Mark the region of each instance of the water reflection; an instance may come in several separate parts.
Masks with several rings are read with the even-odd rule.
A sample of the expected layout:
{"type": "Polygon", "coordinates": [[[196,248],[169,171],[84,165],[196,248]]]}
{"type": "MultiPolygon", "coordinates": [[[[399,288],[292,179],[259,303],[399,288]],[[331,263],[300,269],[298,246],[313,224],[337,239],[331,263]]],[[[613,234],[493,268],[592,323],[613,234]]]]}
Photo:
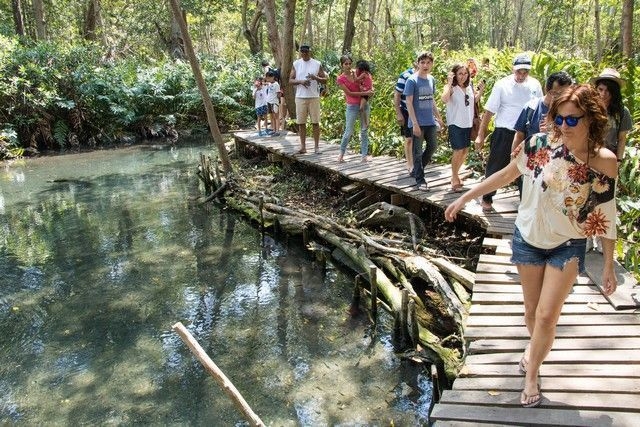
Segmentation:
{"type": "Polygon", "coordinates": [[[410,425],[423,423],[429,403],[428,378],[419,375],[421,370],[395,358],[388,338],[389,319],[383,317],[374,344],[366,320],[347,317],[352,281],[331,265],[320,269],[300,250],[268,237],[262,238],[256,230],[229,212],[188,202],[200,193],[194,169],[203,146],[185,146],[168,150],[132,148],[24,161],[4,166],[0,182],[0,389],[0,421],[33,424],[77,424],[118,423],[226,425],[242,422],[233,406],[169,327],[181,320],[266,422],[275,425],[349,425],[382,424],[410,425]]]}

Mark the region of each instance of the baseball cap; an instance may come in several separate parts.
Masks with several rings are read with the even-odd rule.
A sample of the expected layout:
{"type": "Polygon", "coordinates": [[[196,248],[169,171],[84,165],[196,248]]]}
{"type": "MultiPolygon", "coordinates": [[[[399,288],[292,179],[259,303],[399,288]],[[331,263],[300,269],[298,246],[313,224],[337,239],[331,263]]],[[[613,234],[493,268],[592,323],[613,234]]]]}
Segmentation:
{"type": "Polygon", "coordinates": [[[309,45],[305,44],[302,45],[301,44],[299,50],[302,51],[310,51],[311,49],[309,45]]]}
{"type": "Polygon", "coordinates": [[[527,70],[531,69],[531,63],[532,65],[531,57],[527,54],[523,53],[516,56],[513,62],[513,70],[527,69],[527,70]]]}

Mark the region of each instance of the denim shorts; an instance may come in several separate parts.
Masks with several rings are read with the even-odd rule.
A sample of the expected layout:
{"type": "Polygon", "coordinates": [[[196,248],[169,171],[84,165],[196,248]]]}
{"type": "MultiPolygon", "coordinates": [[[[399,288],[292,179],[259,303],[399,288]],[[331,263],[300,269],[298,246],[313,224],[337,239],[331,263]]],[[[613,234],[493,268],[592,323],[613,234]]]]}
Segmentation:
{"type": "Polygon", "coordinates": [[[448,126],[449,141],[452,149],[457,150],[468,148],[470,145],[471,128],[461,128],[457,126],[453,125],[448,126]]]}
{"type": "Polygon", "coordinates": [[[528,244],[522,237],[520,232],[516,226],[514,232],[512,242],[512,254],[511,261],[513,264],[536,265],[543,265],[548,264],[562,271],[567,263],[576,257],[578,260],[578,267],[579,273],[585,273],[585,267],[586,239],[571,239],[556,247],[551,249],[541,249],[528,244]]]}

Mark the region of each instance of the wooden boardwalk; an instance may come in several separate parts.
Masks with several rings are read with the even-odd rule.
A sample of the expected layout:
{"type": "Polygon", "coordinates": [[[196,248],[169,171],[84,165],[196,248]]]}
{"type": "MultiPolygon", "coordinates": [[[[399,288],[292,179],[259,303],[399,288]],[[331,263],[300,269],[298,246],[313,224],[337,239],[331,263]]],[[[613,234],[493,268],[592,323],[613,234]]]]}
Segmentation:
{"type": "MultiPolygon", "coordinates": [[[[510,240],[518,202],[517,193],[506,191],[497,193],[494,204],[495,213],[485,214],[477,203],[469,203],[462,214],[479,220],[488,231],[483,244],[493,255],[481,255],[477,269],[471,309],[465,328],[466,341],[468,345],[465,365],[450,390],[445,390],[429,417],[438,426],[505,425],[632,426],[640,426],[640,308],[616,310],[586,275],[580,275],[564,306],[554,346],[541,369],[541,388],[544,398],[540,408],[522,408],[518,402],[525,378],[518,372],[518,363],[528,339],[523,317],[522,295],[516,268],[510,262],[510,240]]],[[[374,158],[370,163],[361,164],[359,155],[346,156],[347,163],[337,164],[338,146],[321,143],[320,154],[295,155],[299,147],[297,135],[293,134],[275,138],[258,138],[255,131],[235,133],[237,142],[261,147],[270,152],[325,170],[339,173],[352,180],[371,185],[424,202],[444,207],[459,194],[449,192],[450,174],[448,165],[429,165],[424,172],[431,188],[429,192],[417,191],[414,179],[409,177],[403,161],[384,156],[374,158]]],[[[477,184],[478,179],[467,178],[464,183],[467,188],[477,184]]],[[[308,139],[307,146],[313,147],[312,139],[308,139]]]]}

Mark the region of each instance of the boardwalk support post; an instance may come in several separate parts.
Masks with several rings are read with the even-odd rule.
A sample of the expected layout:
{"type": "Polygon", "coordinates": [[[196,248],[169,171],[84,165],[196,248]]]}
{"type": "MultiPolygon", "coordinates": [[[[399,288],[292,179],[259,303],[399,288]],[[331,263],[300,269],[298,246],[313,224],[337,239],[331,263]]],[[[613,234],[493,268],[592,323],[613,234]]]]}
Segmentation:
{"type": "Polygon", "coordinates": [[[370,279],[371,293],[371,311],[372,321],[374,325],[377,325],[377,293],[378,289],[377,280],[377,267],[374,265],[370,265],[369,268],[370,279]]]}

